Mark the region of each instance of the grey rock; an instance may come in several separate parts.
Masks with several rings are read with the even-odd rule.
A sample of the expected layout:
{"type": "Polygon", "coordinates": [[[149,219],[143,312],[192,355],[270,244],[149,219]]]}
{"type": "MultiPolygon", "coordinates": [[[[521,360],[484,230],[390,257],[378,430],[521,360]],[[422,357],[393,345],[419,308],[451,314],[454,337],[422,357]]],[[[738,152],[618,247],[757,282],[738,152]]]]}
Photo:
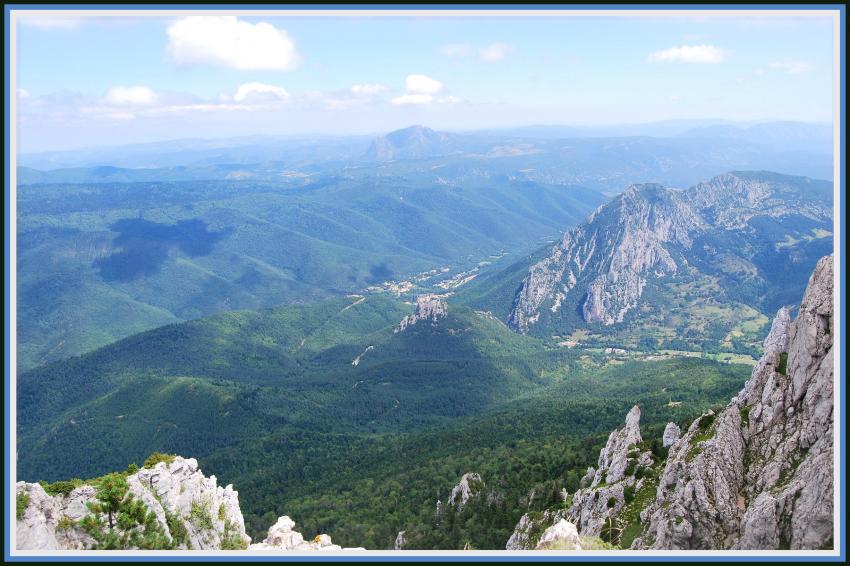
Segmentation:
{"type": "Polygon", "coordinates": [[[482,493],[485,486],[484,482],[479,474],[475,473],[466,473],[461,478],[458,484],[454,486],[447,501],[447,506],[454,509],[458,512],[462,511],[470,500],[476,497],[482,493]]]}
{"type": "MultiPolygon", "coordinates": [[[[217,486],[215,476],[205,477],[198,469],[197,460],[178,457],[170,463],[161,462],[150,469],[142,469],[127,478],[129,491],[135,499],[142,502],[153,512],[166,535],[171,537],[166,518],[166,511],[181,520],[186,528],[190,547],[194,549],[219,548],[225,535],[240,538],[246,546],[251,540],[245,533],[244,522],[238,502],[238,494],[230,487],[217,486]],[[192,505],[199,506],[210,518],[211,527],[192,514],[192,505]]],[[[40,485],[20,482],[16,490],[29,493],[32,502],[22,521],[17,522],[17,544],[19,549],[55,550],[60,549],[82,549],[90,547],[95,541],[77,525],[65,528],[58,523],[63,516],[77,523],[90,513],[86,504],[95,501],[96,488],[88,485],[80,486],[66,495],[49,496],[40,485]]]]}
{"type": "MultiPolygon", "coordinates": [[[[833,258],[829,255],[819,261],[811,277],[796,319],[792,323],[788,309],[780,309],[764,342],[764,353],[743,389],[706,428],[708,414],[694,422],[683,437],[671,447],[655,500],[641,515],[647,524],[640,541],[643,547],[659,549],[777,549],[818,549],[832,546],[833,533],[833,258]]],[[[762,198],[756,189],[752,199],[762,198]]]]}
{"type": "Polygon", "coordinates": [[[543,533],[549,528],[566,517],[566,512],[562,509],[556,511],[546,510],[542,512],[524,514],[520,519],[506,545],[506,550],[530,550],[535,549],[543,533]]]}
{"type": "Polygon", "coordinates": [[[667,448],[671,446],[680,438],[681,432],[680,427],[675,423],[671,422],[666,425],[662,438],[662,447],[667,448]]]}
{"type": "MultiPolygon", "coordinates": [[[[299,550],[348,550],[332,543],[331,538],[325,533],[306,543],[301,534],[293,530],[294,522],[286,516],[282,517],[271,527],[266,540],[249,546],[251,539],[246,534],[237,492],[230,486],[218,486],[215,476],[204,477],[195,459],[176,457],[171,463],[161,462],[148,469],[143,469],[127,477],[129,492],[152,512],[166,536],[171,536],[166,515],[183,523],[189,540],[178,548],[198,550],[220,549],[225,538],[232,544],[236,538],[249,550],[274,551],[299,550]]],[[[96,541],[77,524],[91,513],[86,504],[95,502],[96,488],[90,485],[81,485],[66,495],[48,495],[40,484],[20,482],[16,485],[16,494],[27,494],[29,502],[20,519],[16,521],[16,545],[19,550],[84,550],[90,548],[96,541]]]]}
{"type": "Polygon", "coordinates": [[[399,531],[395,540],[394,545],[394,550],[403,550],[407,542],[406,536],[406,531],[399,531]]]}
{"type": "Polygon", "coordinates": [[[624,427],[611,433],[605,447],[600,452],[596,469],[590,468],[582,482],[583,487],[573,495],[572,503],[565,516],[576,526],[581,536],[599,536],[608,521],[613,520],[625,506],[625,488],[630,487],[638,488],[638,481],[634,475],[639,467],[647,468],[653,466],[653,459],[650,451],[641,452],[637,446],[642,440],[640,432],[640,409],[636,404],[627,415],[624,427]],[[592,479],[587,486],[585,480],[592,474],[592,479]],[[626,473],[632,462],[633,471],[626,473]]]}
{"type": "Polygon", "coordinates": [[[394,329],[394,333],[402,332],[408,327],[423,321],[429,321],[434,324],[440,319],[446,317],[448,308],[443,296],[434,294],[424,294],[416,296],[416,303],[414,313],[406,316],[401,320],[398,326],[394,329]]]}
{"type": "Polygon", "coordinates": [[[565,519],[561,519],[544,532],[536,546],[536,550],[545,550],[549,549],[560,550],[582,550],[581,542],[575,525],[565,519]]]}

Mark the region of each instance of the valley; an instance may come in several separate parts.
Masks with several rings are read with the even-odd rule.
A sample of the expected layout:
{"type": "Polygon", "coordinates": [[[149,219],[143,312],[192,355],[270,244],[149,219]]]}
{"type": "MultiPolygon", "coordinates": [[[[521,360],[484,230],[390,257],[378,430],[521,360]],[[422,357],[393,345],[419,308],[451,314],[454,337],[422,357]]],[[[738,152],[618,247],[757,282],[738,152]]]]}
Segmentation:
{"type": "Polygon", "coordinates": [[[718,170],[694,179],[689,143],[679,144],[678,167],[659,167],[660,151],[674,142],[642,139],[524,140],[482,134],[460,136],[414,127],[369,142],[335,145],[328,158],[293,163],[264,165],[266,172],[222,178],[197,165],[169,164],[180,171],[82,168],[22,172],[32,183],[19,186],[19,355],[17,431],[19,480],[49,482],[102,476],[160,451],[195,458],[204,471],[238,488],[247,536],[259,541],[278,517],[289,515],[307,536],[329,533],[343,546],[390,550],[403,530],[407,549],[503,548],[523,516],[562,507],[561,492],[574,493],[623,414],[639,403],[647,449],[662,454],[657,442],[670,421],[684,429],[707,410],[718,411],[742,387],[763,353],[763,342],[777,309],[797,302],[816,263],[832,249],[832,183],[760,170],[718,170]],[[444,510],[453,487],[472,470],[479,475],[488,495],[452,512],[444,510]],[[603,149],[607,156],[629,155],[627,168],[614,159],[575,165],[603,149]],[[653,182],[619,185],[625,175],[653,182]]]}

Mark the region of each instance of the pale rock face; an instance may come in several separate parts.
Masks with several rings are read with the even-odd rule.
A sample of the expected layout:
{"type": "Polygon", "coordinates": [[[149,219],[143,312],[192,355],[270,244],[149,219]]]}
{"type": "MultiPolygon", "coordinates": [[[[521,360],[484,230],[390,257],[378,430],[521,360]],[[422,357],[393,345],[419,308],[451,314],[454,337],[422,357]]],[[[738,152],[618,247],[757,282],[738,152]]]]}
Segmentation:
{"type": "Polygon", "coordinates": [[[506,544],[506,550],[531,550],[536,548],[541,533],[556,523],[565,518],[566,512],[563,509],[556,511],[545,510],[542,514],[534,514],[534,519],[531,514],[524,514],[517,524],[513,533],[506,544]],[[535,538],[534,532],[539,533],[535,538]]]}
{"type": "Polygon", "coordinates": [[[299,552],[354,550],[365,550],[361,548],[343,548],[333,543],[331,537],[326,534],[320,534],[310,541],[305,541],[301,533],[294,530],[295,522],[287,516],[280,516],[274,525],[270,527],[266,538],[260,543],[251,544],[248,549],[252,551],[299,552]]]}
{"type": "Polygon", "coordinates": [[[638,467],[650,468],[654,463],[650,451],[641,452],[637,446],[642,440],[640,433],[640,410],[638,406],[634,406],[627,415],[624,427],[612,432],[605,446],[600,453],[597,468],[590,468],[581,482],[582,488],[575,493],[566,518],[574,524],[582,536],[598,536],[609,518],[616,516],[625,506],[625,487],[640,488],[639,480],[634,477],[638,467]],[[631,461],[633,470],[626,474],[631,461]],[[613,499],[614,505],[608,504],[613,499]]]}
{"type": "Polygon", "coordinates": [[[400,531],[397,535],[394,544],[394,550],[403,550],[406,544],[407,544],[407,540],[405,535],[407,531],[400,531]]]}
{"type": "Polygon", "coordinates": [[[558,550],[582,550],[578,533],[575,525],[565,519],[561,519],[544,532],[536,546],[537,550],[555,549],[558,550]]]}
{"type": "Polygon", "coordinates": [[[628,464],[628,454],[629,448],[638,444],[642,441],[639,425],[640,421],[640,409],[636,404],[626,416],[624,428],[615,430],[610,434],[606,445],[600,453],[598,460],[598,467],[591,487],[595,486],[601,482],[605,472],[605,482],[611,484],[623,479],[625,470],[628,464]]]}
{"type": "Polygon", "coordinates": [[[693,235],[702,229],[704,222],[687,204],[680,194],[657,185],[632,185],[611,203],[596,210],[585,223],[568,232],[547,257],[531,267],[515,298],[507,323],[517,331],[524,332],[539,319],[541,310],[547,302],[555,301],[550,310],[557,312],[564,298],[583,280],[586,284],[586,296],[582,309],[585,321],[602,323],[608,325],[623,321],[627,313],[636,306],[649,277],[676,274],[678,266],[665,245],[672,242],[691,247],[693,235]]]}
{"type": "Polygon", "coordinates": [[[64,516],[75,522],[90,514],[84,502],[94,500],[94,489],[90,486],[82,486],[74,490],[65,498],[51,496],[45,492],[41,485],[33,483],[17,482],[16,487],[16,494],[25,493],[29,495],[29,503],[21,519],[16,521],[17,548],[23,550],[53,550],[57,549],[84,550],[96,541],[79,528],[63,529],[58,526],[64,516]]]}
{"type": "Polygon", "coordinates": [[[774,218],[788,215],[791,211],[815,220],[832,220],[832,209],[807,201],[789,200],[789,194],[783,190],[787,187],[779,182],[748,178],[739,174],[727,173],[695,186],[688,190],[688,195],[693,206],[704,213],[711,223],[729,229],[738,229],[745,228],[748,221],[755,215],[763,215],[774,218]]]}
{"type": "Polygon", "coordinates": [[[833,360],[832,352],[833,298],[833,256],[820,259],[806,290],[797,318],[792,323],[787,309],[779,310],[764,344],[764,353],[743,390],[716,418],[707,429],[696,420],[681,439],[672,446],[655,501],[640,515],[646,525],[640,547],[660,549],[708,549],[725,548],[748,549],[815,549],[831,547],[833,536],[833,360]],[[786,357],[784,374],[778,370],[786,357]]]}
{"type": "Polygon", "coordinates": [[[483,490],[485,485],[480,475],[476,473],[466,473],[461,478],[460,482],[453,488],[447,501],[447,505],[459,512],[463,510],[469,500],[479,495],[483,490]]]}
{"type": "Polygon", "coordinates": [[[395,334],[403,331],[408,327],[423,321],[430,321],[432,324],[445,317],[448,309],[446,302],[442,296],[433,294],[425,294],[416,296],[416,304],[414,314],[405,316],[394,330],[395,334]]]}
{"type": "MultiPolygon", "coordinates": [[[[129,490],[137,500],[142,501],[156,516],[158,522],[167,536],[171,536],[166,519],[166,511],[180,520],[186,528],[191,548],[196,549],[220,548],[222,540],[227,537],[240,540],[247,546],[251,539],[245,534],[244,522],[238,502],[238,494],[229,485],[225,487],[217,486],[215,476],[205,477],[198,468],[197,460],[178,457],[171,463],[161,462],[150,469],[143,469],[127,478],[129,490]],[[192,512],[193,505],[207,515],[212,526],[208,527],[192,512]]],[[[40,485],[19,482],[16,490],[30,493],[30,504],[22,520],[17,522],[17,543],[19,549],[51,550],[88,548],[95,541],[78,526],[62,529],[58,523],[63,516],[77,522],[90,513],[85,504],[95,501],[96,488],[84,484],[66,495],[49,496],[40,485]]]]}
{"type": "MultiPolygon", "coordinates": [[[[753,179],[744,174],[728,173],[682,191],[667,189],[655,184],[633,185],[609,203],[598,208],[585,222],[566,233],[545,258],[531,266],[515,295],[506,323],[517,332],[525,333],[544,316],[554,316],[570,299],[580,306],[584,322],[611,325],[624,322],[627,315],[639,305],[648,284],[654,279],[676,275],[687,266],[681,250],[690,250],[696,238],[720,231],[751,232],[750,220],[755,217],[774,218],[797,214],[819,222],[831,221],[832,208],[817,200],[803,198],[782,180],[753,179]]],[[[756,268],[746,259],[725,251],[728,264],[735,263],[755,272],[756,268]]]]}
{"type": "MultiPolygon", "coordinates": [[[[334,544],[329,535],[323,534],[308,542],[294,528],[294,522],[284,515],[271,527],[265,540],[249,546],[251,540],[246,533],[236,491],[230,486],[218,486],[215,476],[205,477],[199,469],[196,459],[176,457],[171,463],[161,462],[149,469],[142,469],[127,478],[129,491],[155,515],[166,536],[171,537],[167,521],[166,514],[182,522],[190,542],[179,549],[220,549],[226,539],[231,547],[238,541],[248,550],[269,551],[313,551],[362,550],[362,548],[344,549],[334,544]]],[[[90,513],[86,504],[95,501],[96,488],[89,485],[80,486],[66,495],[51,496],[38,484],[19,482],[16,486],[17,494],[26,493],[29,497],[29,503],[16,527],[17,548],[23,550],[86,550],[96,541],[75,524],[67,528],[68,519],[77,523],[90,513]]]]}
{"type": "Polygon", "coordinates": [[[667,448],[673,445],[679,438],[681,433],[680,427],[676,424],[671,422],[666,425],[662,438],[662,447],[667,448]]]}

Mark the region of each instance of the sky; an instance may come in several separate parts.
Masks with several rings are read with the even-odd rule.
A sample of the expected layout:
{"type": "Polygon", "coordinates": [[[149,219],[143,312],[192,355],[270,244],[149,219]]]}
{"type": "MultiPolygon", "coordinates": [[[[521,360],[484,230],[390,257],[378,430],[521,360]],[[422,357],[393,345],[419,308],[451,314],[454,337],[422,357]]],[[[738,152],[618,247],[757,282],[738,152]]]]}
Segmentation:
{"type": "Polygon", "coordinates": [[[15,68],[19,151],[27,152],[186,138],[214,138],[262,134],[374,134],[416,124],[452,131],[514,127],[535,124],[579,125],[650,122],[677,119],[833,121],[833,29],[830,17],[722,17],[704,11],[683,17],[595,17],[276,16],[226,15],[209,11],[195,15],[113,16],[22,12],[17,23],[15,68]]]}

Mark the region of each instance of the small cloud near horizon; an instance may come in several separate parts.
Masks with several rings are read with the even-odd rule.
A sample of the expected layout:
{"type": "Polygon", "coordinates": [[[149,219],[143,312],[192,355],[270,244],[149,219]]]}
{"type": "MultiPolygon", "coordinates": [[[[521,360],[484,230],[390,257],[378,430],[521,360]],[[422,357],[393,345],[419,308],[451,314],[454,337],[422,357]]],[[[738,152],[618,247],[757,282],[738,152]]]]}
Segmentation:
{"type": "Polygon", "coordinates": [[[653,52],[646,59],[651,62],[678,62],[708,64],[715,64],[723,62],[728,57],[728,52],[720,47],[709,45],[681,45],[653,52]]]}

